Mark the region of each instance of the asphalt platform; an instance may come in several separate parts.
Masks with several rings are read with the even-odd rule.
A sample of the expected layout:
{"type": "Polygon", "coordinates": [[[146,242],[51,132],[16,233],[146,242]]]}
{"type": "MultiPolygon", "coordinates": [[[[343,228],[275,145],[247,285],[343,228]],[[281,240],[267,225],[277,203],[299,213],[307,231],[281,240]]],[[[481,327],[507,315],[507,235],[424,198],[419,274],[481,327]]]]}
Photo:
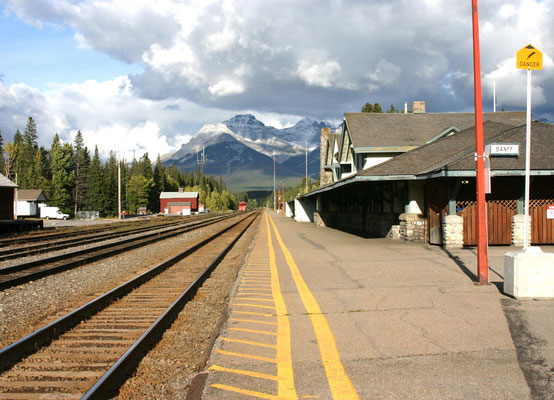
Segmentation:
{"type": "MultiPolygon", "coordinates": [[[[476,248],[449,250],[425,244],[411,244],[384,238],[369,239],[327,228],[318,228],[310,223],[299,223],[272,212],[266,212],[247,262],[241,270],[229,307],[229,315],[215,344],[203,375],[203,399],[554,399],[554,300],[517,300],[502,294],[503,254],[509,251],[519,251],[514,247],[489,247],[490,285],[475,286],[476,248]]],[[[552,245],[542,250],[554,252],[552,245]]]]}

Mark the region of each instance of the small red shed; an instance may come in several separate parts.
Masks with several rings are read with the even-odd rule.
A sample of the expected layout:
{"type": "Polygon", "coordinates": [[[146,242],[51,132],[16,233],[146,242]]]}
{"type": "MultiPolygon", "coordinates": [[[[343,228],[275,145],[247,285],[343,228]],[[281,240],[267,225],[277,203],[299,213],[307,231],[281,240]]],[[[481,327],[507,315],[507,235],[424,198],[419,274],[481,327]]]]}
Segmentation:
{"type": "Polygon", "coordinates": [[[189,213],[198,211],[198,206],[199,192],[184,192],[180,191],[178,192],[162,192],[160,195],[160,211],[165,214],[171,214],[176,213],[183,214],[191,214],[189,213]]]}
{"type": "Polygon", "coordinates": [[[245,212],[247,207],[247,203],[245,201],[241,201],[240,203],[239,201],[239,206],[238,210],[242,212],[245,212]]]}

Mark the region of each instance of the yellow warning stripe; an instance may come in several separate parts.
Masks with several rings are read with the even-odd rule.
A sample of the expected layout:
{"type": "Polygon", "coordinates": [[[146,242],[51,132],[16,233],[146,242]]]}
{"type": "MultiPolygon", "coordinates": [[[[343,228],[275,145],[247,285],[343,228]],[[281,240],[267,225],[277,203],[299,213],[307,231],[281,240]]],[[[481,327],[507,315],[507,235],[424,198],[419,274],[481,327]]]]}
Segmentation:
{"type": "Polygon", "coordinates": [[[271,358],[254,355],[247,354],[227,351],[218,349],[217,352],[221,354],[231,356],[245,358],[259,360],[268,362],[272,363],[276,363],[277,362],[275,359],[271,359],[271,358]]]}
{"type": "Polygon", "coordinates": [[[225,341],[230,342],[245,344],[256,346],[272,348],[277,348],[277,346],[276,345],[268,344],[260,342],[252,341],[237,339],[229,338],[225,337],[221,337],[221,339],[225,341]]]}
{"type": "Polygon", "coordinates": [[[269,331],[265,331],[249,329],[241,328],[229,328],[229,330],[245,332],[256,333],[268,335],[276,336],[279,334],[274,332],[269,331]]]}
{"type": "Polygon", "coordinates": [[[272,299],[253,298],[247,297],[236,297],[236,299],[241,300],[248,300],[259,301],[274,302],[274,300],[272,299]]]}
{"type": "Polygon", "coordinates": [[[263,316],[270,317],[274,317],[277,315],[272,314],[258,313],[254,312],[242,311],[233,311],[233,313],[243,314],[252,315],[263,316]]]}
{"type": "Polygon", "coordinates": [[[234,321],[252,323],[264,324],[271,325],[278,325],[278,323],[267,321],[256,320],[248,319],[243,319],[233,318],[230,320],[234,321]]]}
{"type": "Polygon", "coordinates": [[[356,391],[342,364],[334,336],[331,329],[316,300],[304,280],[291,254],[285,245],[272,219],[268,216],[273,228],[275,235],[284,255],[305,308],[311,321],[318,344],[323,364],[331,391],[335,399],[359,399],[356,391]]]}
{"type": "Polygon", "coordinates": [[[242,394],[265,399],[274,400],[282,399],[282,397],[268,394],[249,390],[234,387],[226,385],[220,384],[213,384],[209,386],[216,388],[224,390],[231,391],[242,394]]]}
{"type": "Polygon", "coordinates": [[[211,370],[225,372],[233,373],[258,378],[274,380],[278,380],[278,377],[273,375],[265,374],[247,370],[228,368],[223,367],[216,365],[212,365],[209,369],[211,370]]]}
{"type": "Polygon", "coordinates": [[[272,241],[269,220],[266,213],[266,224],[268,241],[270,266],[272,278],[272,289],[274,297],[278,322],[277,351],[277,374],[279,378],[278,383],[278,398],[283,399],[297,399],[298,397],[295,389],[291,350],[290,325],[286,305],[280,289],[280,285],[275,253],[272,241]]]}
{"type": "Polygon", "coordinates": [[[235,306],[240,306],[255,307],[260,308],[275,309],[275,307],[269,306],[258,305],[252,304],[245,304],[239,303],[241,304],[232,304],[235,306]]]}

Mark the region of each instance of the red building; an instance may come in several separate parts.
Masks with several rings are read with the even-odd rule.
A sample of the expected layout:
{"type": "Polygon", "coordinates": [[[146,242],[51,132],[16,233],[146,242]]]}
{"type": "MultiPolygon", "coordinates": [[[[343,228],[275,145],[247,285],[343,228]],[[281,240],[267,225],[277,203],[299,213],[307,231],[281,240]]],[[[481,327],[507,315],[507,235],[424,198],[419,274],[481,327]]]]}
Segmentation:
{"type": "Polygon", "coordinates": [[[198,211],[198,206],[199,192],[181,192],[162,192],[160,195],[160,212],[166,214],[171,214],[178,213],[184,215],[198,211]]]}
{"type": "Polygon", "coordinates": [[[246,211],[247,205],[248,204],[244,201],[240,201],[242,202],[239,202],[239,206],[238,210],[242,212],[246,211]]]}

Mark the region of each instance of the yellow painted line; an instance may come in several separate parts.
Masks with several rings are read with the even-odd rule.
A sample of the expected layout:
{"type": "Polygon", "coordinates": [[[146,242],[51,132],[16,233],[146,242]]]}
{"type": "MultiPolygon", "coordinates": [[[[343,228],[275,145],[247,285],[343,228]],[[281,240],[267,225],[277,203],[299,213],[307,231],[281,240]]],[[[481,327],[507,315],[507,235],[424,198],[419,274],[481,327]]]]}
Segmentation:
{"type": "Polygon", "coordinates": [[[240,291],[240,295],[250,295],[267,296],[271,297],[273,296],[269,293],[255,292],[248,292],[240,291]]]}
{"type": "Polygon", "coordinates": [[[246,319],[241,319],[233,318],[230,320],[234,321],[243,322],[254,323],[263,324],[274,325],[278,325],[278,323],[273,322],[256,320],[246,319]]]}
{"type": "Polygon", "coordinates": [[[254,330],[250,329],[236,328],[229,328],[229,330],[245,332],[256,333],[268,335],[277,336],[278,334],[274,332],[268,331],[254,330]]]}
{"type": "Polygon", "coordinates": [[[234,313],[241,314],[253,315],[262,316],[270,317],[274,317],[277,315],[272,314],[258,313],[254,312],[242,311],[233,311],[233,315],[234,313]]]}
{"type": "Polygon", "coordinates": [[[263,299],[259,298],[241,297],[236,297],[237,300],[248,300],[259,301],[274,302],[274,300],[272,299],[263,299]]]}
{"type": "Polygon", "coordinates": [[[271,222],[277,240],[283,252],[305,308],[311,321],[318,344],[323,364],[331,391],[334,399],[359,399],[358,395],[350,379],[345,370],[340,358],[334,335],[314,296],[310,291],[301,274],[290,252],[285,245],[272,219],[267,216],[271,222]]]}
{"type": "Polygon", "coordinates": [[[258,378],[273,380],[278,380],[278,377],[274,375],[265,374],[247,370],[227,368],[216,365],[212,365],[209,369],[211,370],[225,372],[233,373],[258,378]]]}
{"type": "Polygon", "coordinates": [[[275,307],[269,306],[258,305],[252,304],[233,304],[233,306],[240,306],[255,307],[260,308],[275,309],[275,307]]]}
{"type": "Polygon", "coordinates": [[[269,358],[260,356],[246,354],[242,353],[230,352],[218,349],[217,352],[221,354],[231,356],[245,358],[252,359],[269,362],[271,363],[275,363],[278,362],[274,359],[269,358]]]}
{"type": "Polygon", "coordinates": [[[264,393],[248,390],[221,384],[212,384],[209,386],[223,390],[230,391],[242,394],[265,399],[274,400],[282,399],[281,397],[264,393]]]}
{"type": "Polygon", "coordinates": [[[250,284],[246,283],[247,284],[241,283],[241,287],[239,290],[249,289],[256,288],[260,289],[271,288],[271,285],[270,285],[250,284]]]}
{"type": "Polygon", "coordinates": [[[272,280],[272,290],[274,297],[278,323],[277,350],[277,374],[279,378],[278,383],[278,398],[283,399],[298,399],[295,387],[294,379],[294,375],[292,363],[291,346],[290,325],[286,305],[280,289],[280,285],[275,252],[272,241],[268,215],[266,214],[266,224],[269,253],[269,258],[272,280]]]}
{"type": "Polygon", "coordinates": [[[273,348],[277,349],[277,345],[268,344],[260,342],[243,340],[230,338],[225,337],[221,337],[221,339],[225,341],[230,342],[245,344],[262,347],[273,348]]]}
{"type": "Polygon", "coordinates": [[[241,282],[248,283],[271,283],[271,279],[267,278],[269,279],[242,279],[241,282]]]}

